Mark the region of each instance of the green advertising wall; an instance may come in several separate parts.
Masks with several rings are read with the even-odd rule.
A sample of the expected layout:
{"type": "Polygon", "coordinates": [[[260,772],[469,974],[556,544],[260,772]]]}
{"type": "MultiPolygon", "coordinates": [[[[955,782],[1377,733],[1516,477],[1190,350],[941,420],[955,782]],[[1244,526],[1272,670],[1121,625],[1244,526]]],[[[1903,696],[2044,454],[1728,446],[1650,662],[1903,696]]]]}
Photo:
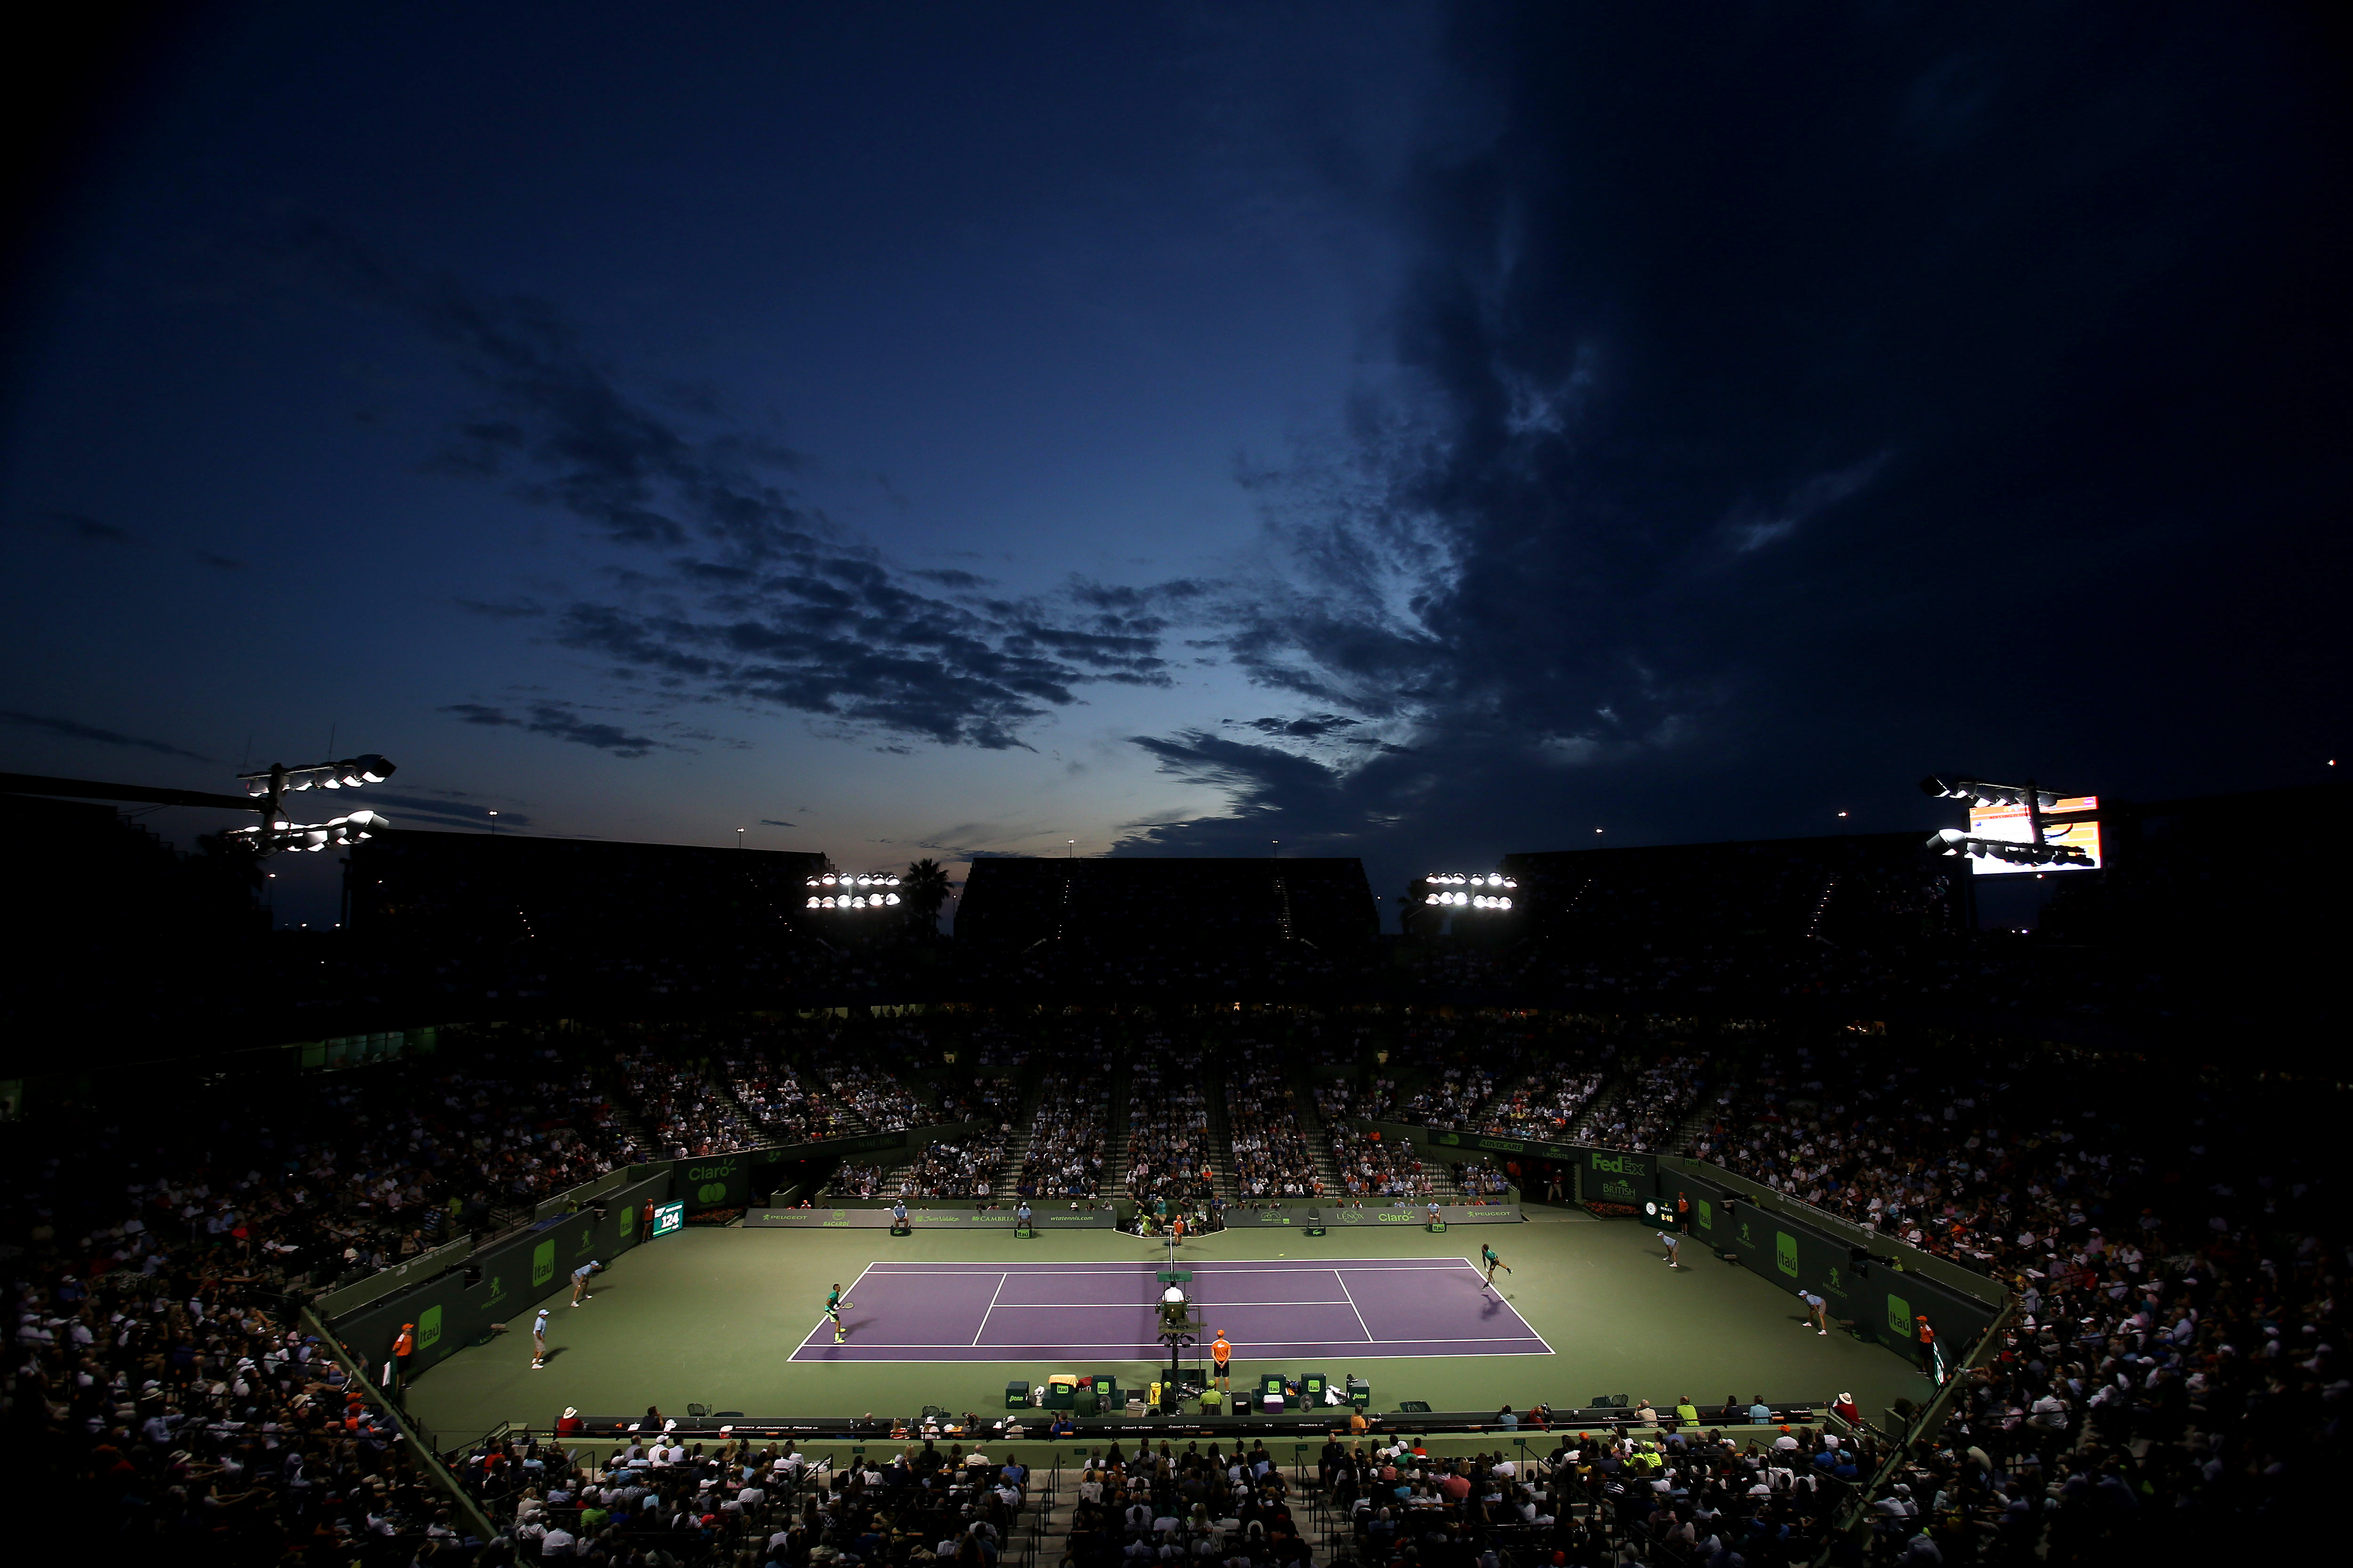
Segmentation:
{"type": "Polygon", "coordinates": [[[672,1178],[666,1173],[606,1195],[601,1221],[592,1209],[545,1220],[515,1237],[474,1254],[464,1270],[455,1270],[397,1300],[357,1312],[332,1324],[337,1336],[373,1374],[381,1370],[403,1322],[417,1323],[416,1345],[408,1368],[411,1377],[487,1334],[493,1324],[508,1322],[551,1294],[568,1288],[572,1269],[592,1259],[607,1262],[644,1240],[642,1208],[646,1201],[667,1201],[672,1178]],[[480,1269],[479,1283],[466,1285],[467,1271],[480,1269]]]}
{"type": "Polygon", "coordinates": [[[1745,1200],[1726,1211],[1725,1187],[1700,1175],[1662,1171],[1655,1192],[1666,1214],[1679,1193],[1691,1198],[1694,1238],[1736,1258],[1743,1266],[1795,1294],[1809,1289],[1823,1297],[1831,1318],[1849,1322],[1873,1340],[1909,1355],[1914,1315],[1926,1313],[1942,1341],[1957,1347],[1974,1343],[1994,1319],[1995,1308],[1917,1274],[1873,1262],[1867,1275],[1857,1275],[1847,1241],[1826,1234],[1785,1213],[1770,1212],[1745,1200]]]}

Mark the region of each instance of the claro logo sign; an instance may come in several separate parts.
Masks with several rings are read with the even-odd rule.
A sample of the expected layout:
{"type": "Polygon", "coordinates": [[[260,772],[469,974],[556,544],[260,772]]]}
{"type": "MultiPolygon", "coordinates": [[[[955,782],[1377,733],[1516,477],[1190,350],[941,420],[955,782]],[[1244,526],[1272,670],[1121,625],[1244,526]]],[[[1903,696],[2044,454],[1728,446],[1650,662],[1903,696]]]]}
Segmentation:
{"type": "Polygon", "coordinates": [[[730,1182],[744,1169],[742,1160],[730,1160],[695,1163],[684,1168],[684,1181],[692,1187],[696,1202],[705,1205],[716,1205],[725,1202],[730,1194],[730,1182]]]}

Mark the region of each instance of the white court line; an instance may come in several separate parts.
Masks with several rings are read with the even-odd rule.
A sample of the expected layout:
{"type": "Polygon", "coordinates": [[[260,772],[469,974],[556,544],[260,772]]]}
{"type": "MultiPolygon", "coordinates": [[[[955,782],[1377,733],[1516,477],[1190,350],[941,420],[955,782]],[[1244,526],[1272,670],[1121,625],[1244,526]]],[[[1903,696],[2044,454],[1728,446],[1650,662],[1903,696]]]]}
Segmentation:
{"type": "Polygon", "coordinates": [[[1008,1276],[1001,1273],[997,1289],[972,1341],[972,1348],[978,1347],[989,1316],[995,1310],[997,1299],[1001,1293],[1008,1276]]]}
{"type": "MultiPolygon", "coordinates": [[[[826,1325],[828,1321],[827,1315],[821,1312],[817,1323],[791,1354],[797,1355],[799,1350],[807,1348],[810,1342],[826,1325]]],[[[858,1286],[874,1268],[875,1264],[870,1263],[853,1280],[850,1290],[844,1292],[844,1299],[848,1300],[858,1286]]]]}
{"type": "MultiPolygon", "coordinates": [[[[1298,1354],[1351,1354],[1354,1359],[1365,1361],[1396,1359],[1427,1361],[1435,1358],[1418,1352],[1362,1352],[1342,1342],[1316,1341],[1253,1342],[1262,1347],[1269,1345],[1296,1346],[1298,1354]]],[[[1071,1343],[970,1347],[1018,1352],[1050,1352],[1097,1349],[1134,1351],[1146,1361],[1164,1353],[1165,1347],[1117,1342],[1103,1343],[1071,1343]]],[[[887,1358],[855,1355],[844,1358],[892,1364],[924,1364],[933,1365],[992,1364],[987,1362],[948,1361],[937,1356],[887,1358]]],[[[1539,1336],[1528,1335],[1508,1340],[1461,1341],[1432,1338],[1413,1342],[1419,1343],[1474,1343],[1497,1346],[1544,1342],[1539,1336]]],[[[870,1342],[860,1347],[845,1345],[844,1349],[902,1349],[935,1351],[960,1347],[932,1345],[881,1344],[870,1342]]],[[[1487,1353],[1501,1355],[1548,1355],[1556,1353],[1547,1344],[1542,1349],[1497,1349],[1487,1353]]],[[[1024,1357],[1007,1357],[1003,1364],[1011,1364],[1024,1357]]]]}
{"type": "MultiPolygon", "coordinates": [[[[1113,1302],[1060,1303],[1002,1303],[994,1309],[1008,1310],[1029,1309],[1063,1310],[1084,1308],[1111,1308],[1132,1310],[1153,1304],[1141,1300],[1113,1302]]],[[[1197,1304],[1216,1306],[1222,1310],[1238,1310],[1253,1307],[1289,1308],[1302,1306],[1344,1305],[1353,1303],[1344,1300],[1284,1300],[1260,1302],[1208,1302],[1197,1304]]]]}
{"type": "Polygon", "coordinates": [[[1345,1296],[1348,1297],[1348,1303],[1357,1319],[1367,1343],[1373,1342],[1374,1338],[1353,1300],[1353,1295],[1348,1290],[1345,1281],[1339,1269],[1335,1268],[1332,1270],[1345,1296]]]}
{"type": "MultiPolygon", "coordinates": [[[[1499,1298],[1529,1331],[1526,1337],[1532,1337],[1545,1346],[1544,1353],[1550,1354],[1556,1353],[1544,1337],[1535,1330],[1534,1325],[1509,1302],[1508,1299],[1503,1299],[1498,1292],[1499,1298]]],[[[1484,1275],[1481,1268],[1467,1257],[1460,1259],[1483,1284],[1484,1275]]]]}
{"type": "MultiPolygon", "coordinates": [[[[1337,1267],[1366,1272],[1449,1272],[1458,1259],[1430,1259],[1428,1266],[1377,1260],[1341,1259],[1323,1264],[1303,1264],[1297,1267],[1234,1266],[1207,1261],[1191,1265],[1191,1271],[1219,1276],[1250,1273],[1282,1274],[1323,1271],[1337,1267]]],[[[868,1267],[884,1275],[913,1277],[934,1276],[986,1278],[991,1271],[984,1265],[941,1264],[934,1265],[903,1263],[895,1265],[874,1264],[868,1267]]],[[[1088,1274],[1105,1274],[1134,1278],[1158,1268],[1157,1265],[1060,1268],[1048,1263],[1009,1271],[1018,1278],[1059,1278],[1088,1274]]]]}
{"type": "MultiPolygon", "coordinates": [[[[864,1349],[917,1349],[942,1350],[964,1348],[1017,1351],[1050,1351],[1057,1349],[1110,1349],[1131,1348],[1158,1355],[1166,1347],[1126,1342],[1058,1342],[1051,1343],[995,1343],[986,1346],[957,1346],[940,1344],[909,1344],[868,1342],[864,1349]]],[[[1398,1342],[1435,1343],[1509,1344],[1540,1341],[1540,1336],[1526,1334],[1495,1338],[1423,1336],[1398,1342]]],[[[1345,1342],[1319,1340],[1275,1340],[1261,1342],[1229,1341],[1238,1349],[1289,1345],[1314,1345],[1346,1348],[1345,1342]]],[[[1414,1359],[1409,1354],[1391,1359],[1414,1359]]],[[[1540,1353],[1523,1352],[1507,1353],[1540,1353]]]]}

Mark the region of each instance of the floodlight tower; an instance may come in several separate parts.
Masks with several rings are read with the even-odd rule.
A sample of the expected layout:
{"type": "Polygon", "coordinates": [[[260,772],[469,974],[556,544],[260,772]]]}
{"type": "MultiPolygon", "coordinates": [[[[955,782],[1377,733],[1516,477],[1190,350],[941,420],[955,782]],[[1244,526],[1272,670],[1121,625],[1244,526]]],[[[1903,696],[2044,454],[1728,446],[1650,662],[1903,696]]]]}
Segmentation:
{"type": "Polygon", "coordinates": [[[237,775],[247,787],[242,796],[106,782],[18,773],[0,773],[0,789],[32,795],[250,811],[262,814],[261,826],[230,830],[223,837],[263,855],[280,850],[316,850],[360,842],[389,828],[383,814],[362,810],[319,824],[297,824],[286,818],[281,805],[286,795],[314,789],[338,790],[381,783],[396,769],[382,756],[370,753],[347,760],[289,768],[278,763],[266,772],[237,775]]]}
{"type": "Polygon", "coordinates": [[[318,824],[297,824],[287,818],[282,802],[287,795],[317,789],[339,791],[385,782],[396,767],[379,754],[368,753],[341,761],[289,767],[278,763],[266,771],[238,774],[248,798],[261,800],[262,826],[231,830],[227,837],[264,855],[281,850],[316,852],[331,847],[360,843],[389,828],[389,821],[382,814],[364,809],[318,824]]]}

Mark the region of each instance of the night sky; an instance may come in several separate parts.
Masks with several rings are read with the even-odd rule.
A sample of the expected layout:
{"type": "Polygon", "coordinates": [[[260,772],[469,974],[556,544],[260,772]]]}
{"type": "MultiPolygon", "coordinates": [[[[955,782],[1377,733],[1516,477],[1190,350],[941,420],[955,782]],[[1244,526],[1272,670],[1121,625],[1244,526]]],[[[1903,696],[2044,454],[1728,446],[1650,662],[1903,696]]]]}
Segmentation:
{"type": "MultiPolygon", "coordinates": [[[[402,770],[370,803],[413,825],[683,842],[827,850],[847,868],[1015,853],[1362,854],[1377,886],[1520,850],[1945,825],[1914,781],[1943,770],[2137,798],[2321,781],[2344,738],[2348,402],[2348,51],[2320,6],[1427,6],[1343,5],[216,6],[66,79],[16,258],[0,392],[0,768],[224,790],[238,767],[380,751],[402,770]]],[[[172,810],[149,820],[179,839],[216,822],[172,810]]]]}

